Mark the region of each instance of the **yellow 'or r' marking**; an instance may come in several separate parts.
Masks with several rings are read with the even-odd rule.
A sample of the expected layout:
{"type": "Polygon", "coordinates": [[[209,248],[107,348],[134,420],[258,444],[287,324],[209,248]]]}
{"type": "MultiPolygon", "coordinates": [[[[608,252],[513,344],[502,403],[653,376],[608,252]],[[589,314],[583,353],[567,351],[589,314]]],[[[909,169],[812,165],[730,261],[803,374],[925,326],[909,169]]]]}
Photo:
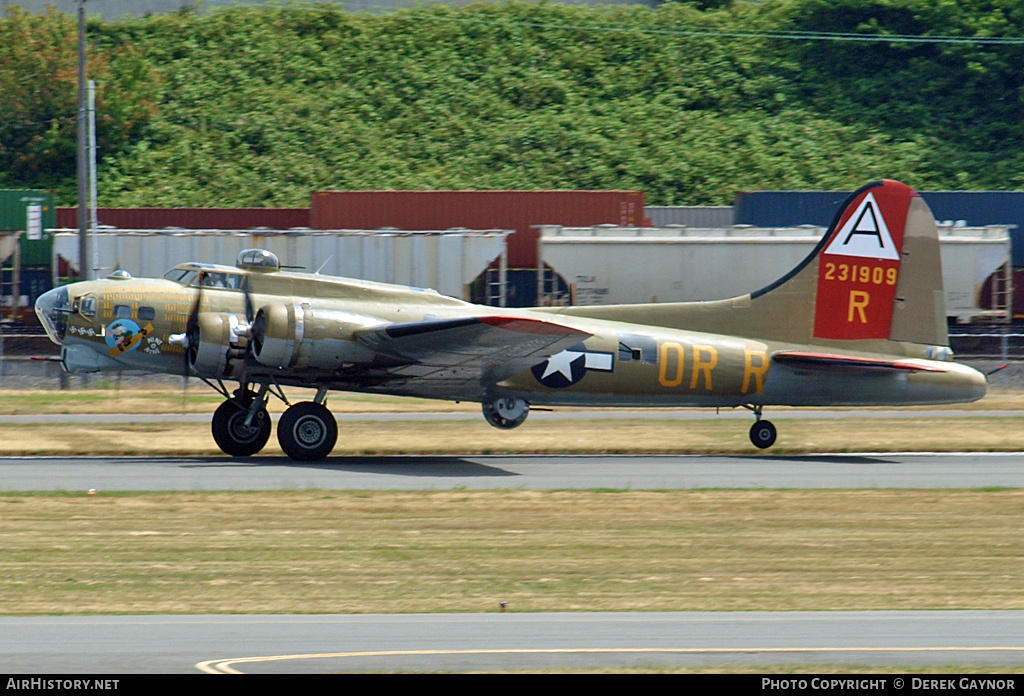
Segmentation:
{"type": "Polygon", "coordinates": [[[770,365],[768,355],[761,351],[746,350],[744,353],[744,375],[741,390],[742,394],[749,391],[751,379],[753,379],[757,394],[762,394],[764,387],[764,376],[767,372],[770,365]],[[758,365],[754,365],[754,358],[758,358],[758,365]]]}
{"type": "Polygon", "coordinates": [[[712,391],[712,378],[711,371],[717,366],[718,360],[718,354],[716,349],[710,346],[696,345],[693,348],[693,364],[691,372],[690,389],[695,389],[697,385],[700,373],[704,375],[705,388],[712,391]],[[710,357],[706,360],[702,359],[702,354],[708,354],[710,357]]]}
{"type": "Polygon", "coordinates": [[[675,387],[681,384],[683,380],[684,364],[684,357],[685,353],[684,348],[681,344],[673,342],[665,342],[660,345],[659,350],[659,380],[660,384],[666,387],[675,387]],[[671,378],[668,376],[669,370],[670,354],[674,354],[674,374],[671,378]]]}
{"type": "Polygon", "coordinates": [[[867,307],[870,301],[870,294],[864,291],[854,290],[850,292],[848,316],[848,322],[853,322],[855,312],[858,314],[860,323],[868,323],[864,308],[867,307]]]}

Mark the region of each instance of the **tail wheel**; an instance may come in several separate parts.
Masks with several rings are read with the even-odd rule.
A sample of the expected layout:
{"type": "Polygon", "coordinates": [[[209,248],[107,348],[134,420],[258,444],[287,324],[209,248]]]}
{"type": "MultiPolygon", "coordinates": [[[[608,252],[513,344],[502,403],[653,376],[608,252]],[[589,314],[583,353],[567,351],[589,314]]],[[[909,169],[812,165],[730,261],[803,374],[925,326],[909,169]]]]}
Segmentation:
{"type": "Polygon", "coordinates": [[[770,447],[775,443],[777,436],[777,430],[772,422],[765,420],[759,420],[750,428],[750,438],[752,443],[757,447],[763,449],[770,447]]]}
{"type": "Polygon", "coordinates": [[[324,405],[313,402],[301,402],[293,405],[286,410],[278,422],[277,431],[279,443],[286,454],[293,459],[304,461],[317,461],[326,457],[333,449],[336,443],[338,431],[336,421],[330,411],[324,405]]]}
{"type": "Polygon", "coordinates": [[[248,416],[248,409],[233,398],[221,404],[215,411],[211,425],[213,437],[219,448],[226,454],[236,457],[251,456],[261,451],[269,439],[271,428],[271,419],[265,408],[260,408],[247,426],[245,422],[248,416]]]}
{"type": "Polygon", "coordinates": [[[522,399],[508,398],[500,398],[482,404],[483,415],[489,424],[500,429],[512,429],[522,424],[529,414],[530,407],[528,403],[522,399]]]}

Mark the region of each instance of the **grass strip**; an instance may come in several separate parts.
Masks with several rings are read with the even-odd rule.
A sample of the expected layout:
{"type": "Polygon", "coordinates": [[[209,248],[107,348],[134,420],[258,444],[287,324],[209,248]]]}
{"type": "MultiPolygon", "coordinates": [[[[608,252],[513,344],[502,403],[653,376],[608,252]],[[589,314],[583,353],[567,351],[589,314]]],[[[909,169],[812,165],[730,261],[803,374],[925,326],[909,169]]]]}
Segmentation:
{"type": "MultiPolygon", "coordinates": [[[[679,421],[646,419],[605,421],[532,421],[512,431],[496,430],[480,420],[445,420],[442,416],[432,421],[341,422],[334,456],[413,454],[591,454],[602,453],[629,454],[749,454],[760,452],[748,441],[748,422],[736,419],[679,421]]],[[[781,434],[771,454],[796,454],[814,452],[1000,451],[1024,451],[1024,414],[1019,417],[864,419],[787,419],[777,422],[781,434]]],[[[75,423],[0,425],[0,456],[61,455],[98,456],[222,456],[212,437],[208,423],[75,423]]],[[[260,455],[283,456],[275,436],[260,455]]]]}
{"type": "Polygon", "coordinates": [[[507,601],[507,611],[658,611],[1024,609],[1024,562],[1019,541],[1024,490],[947,491],[885,490],[829,491],[767,490],[634,491],[216,492],[113,494],[0,494],[0,614],[488,612],[507,601]]]}
{"type": "MultiPolygon", "coordinates": [[[[152,414],[212,413],[224,399],[203,384],[193,384],[183,390],[132,382],[118,388],[103,381],[104,387],[69,390],[26,390],[0,389],[0,415],[147,413],[152,414]]],[[[481,413],[479,403],[453,402],[383,395],[333,392],[327,402],[335,413],[461,412],[481,413]]],[[[1024,415],[1024,393],[1011,391],[990,391],[986,397],[974,403],[897,408],[904,413],[917,410],[940,411],[1019,411],[1024,415]]],[[[292,402],[313,398],[311,390],[289,389],[285,392],[292,402]]],[[[279,399],[271,399],[267,407],[274,413],[284,412],[285,406],[279,399]]],[[[802,409],[778,407],[769,409],[767,413],[782,411],[799,413],[802,409]]],[[[856,412],[857,408],[847,408],[842,410],[856,412]]],[[[558,409],[568,411],[581,409],[558,409]]]]}

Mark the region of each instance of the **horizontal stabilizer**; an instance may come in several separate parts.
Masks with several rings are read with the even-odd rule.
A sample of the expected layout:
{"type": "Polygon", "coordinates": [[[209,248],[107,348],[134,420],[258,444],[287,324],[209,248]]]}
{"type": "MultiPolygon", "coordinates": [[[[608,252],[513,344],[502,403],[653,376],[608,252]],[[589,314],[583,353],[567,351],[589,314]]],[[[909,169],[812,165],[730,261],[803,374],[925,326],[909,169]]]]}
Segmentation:
{"type": "Polygon", "coordinates": [[[882,372],[891,371],[914,372],[946,372],[942,368],[927,366],[907,361],[892,361],[880,359],[854,357],[820,353],[789,351],[780,351],[772,355],[772,360],[777,363],[801,369],[841,372],[858,372],[871,371],[882,372]]]}

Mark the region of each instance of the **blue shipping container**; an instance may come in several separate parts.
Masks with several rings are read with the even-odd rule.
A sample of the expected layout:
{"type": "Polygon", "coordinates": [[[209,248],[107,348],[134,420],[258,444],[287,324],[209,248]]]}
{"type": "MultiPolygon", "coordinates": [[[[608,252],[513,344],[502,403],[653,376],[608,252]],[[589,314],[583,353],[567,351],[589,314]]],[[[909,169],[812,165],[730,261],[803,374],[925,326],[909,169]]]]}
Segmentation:
{"type": "MultiPolygon", "coordinates": [[[[1024,191],[922,191],[921,195],[938,221],[963,221],[964,225],[972,227],[991,225],[1015,225],[1016,229],[1010,230],[1014,268],[1024,267],[1024,191]]],[[[853,192],[831,191],[759,191],[739,193],[735,196],[735,224],[751,225],[761,227],[785,227],[806,224],[828,226],[842,203],[853,192]]]]}

